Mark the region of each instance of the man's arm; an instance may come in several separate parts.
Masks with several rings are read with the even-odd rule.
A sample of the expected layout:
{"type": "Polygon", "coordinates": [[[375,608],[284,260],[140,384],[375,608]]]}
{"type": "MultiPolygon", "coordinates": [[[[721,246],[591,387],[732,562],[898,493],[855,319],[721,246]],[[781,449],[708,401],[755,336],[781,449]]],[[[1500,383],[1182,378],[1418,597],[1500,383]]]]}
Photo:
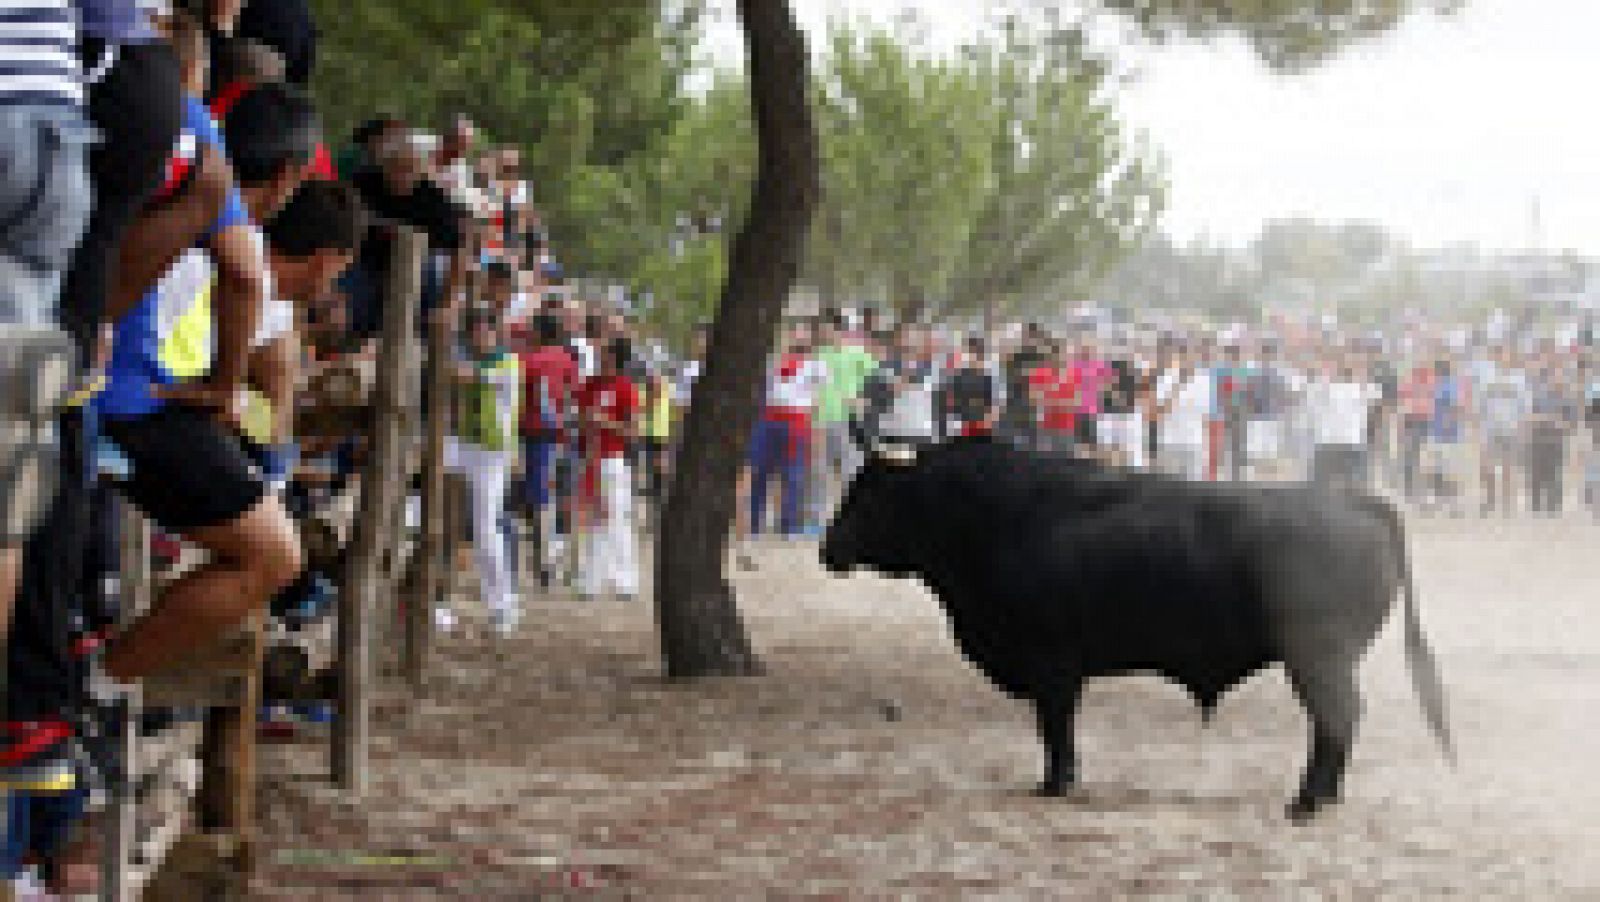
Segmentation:
{"type": "Polygon", "coordinates": [[[241,225],[225,229],[207,242],[217,271],[217,281],[213,294],[213,315],[215,339],[215,354],[209,381],[217,390],[232,390],[244,382],[248,371],[250,341],[255,333],[267,293],[266,261],[253,226],[241,225]]]}
{"type": "Polygon", "coordinates": [[[249,354],[249,373],[251,385],[262,393],[272,405],[274,418],[272,443],[290,442],[294,436],[296,389],[300,377],[301,347],[298,332],[289,332],[249,354]]]}
{"type": "Polygon", "coordinates": [[[216,220],[234,184],[233,172],[226,159],[207,146],[202,151],[195,174],[183,192],[158,207],[144,211],[131,225],[117,249],[118,259],[114,281],[108,293],[104,315],[106,322],[115,323],[135,307],[184,253],[199,242],[209,224],[216,220]]]}

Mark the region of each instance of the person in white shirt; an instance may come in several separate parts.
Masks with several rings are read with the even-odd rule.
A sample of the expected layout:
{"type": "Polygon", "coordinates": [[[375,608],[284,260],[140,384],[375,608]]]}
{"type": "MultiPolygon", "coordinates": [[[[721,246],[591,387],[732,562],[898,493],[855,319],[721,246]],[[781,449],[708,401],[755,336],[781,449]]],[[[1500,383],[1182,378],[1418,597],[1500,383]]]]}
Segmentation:
{"type": "Polygon", "coordinates": [[[863,389],[865,408],[862,419],[867,434],[879,441],[897,444],[930,445],[938,440],[939,428],[936,393],[942,375],[932,352],[931,338],[917,327],[904,326],[897,330],[893,347],[863,389]]]}
{"type": "Polygon", "coordinates": [[[783,486],[779,533],[791,537],[800,535],[804,529],[803,514],[807,472],[813,438],[812,419],[819,391],[827,379],[827,368],[812,355],[809,332],[797,329],[786,353],[780,355],[768,376],[766,401],[752,440],[749,531],[759,535],[765,530],[768,489],[774,477],[780,479],[783,486]]]}
{"type": "Polygon", "coordinates": [[[1316,429],[1316,445],[1312,465],[1312,481],[1322,484],[1360,487],[1366,479],[1368,427],[1372,406],[1381,396],[1380,388],[1369,380],[1358,377],[1355,368],[1348,364],[1341,364],[1332,379],[1315,383],[1311,386],[1309,400],[1316,429]]]}
{"type": "Polygon", "coordinates": [[[1209,414],[1212,406],[1213,384],[1211,367],[1199,366],[1193,352],[1185,350],[1177,354],[1173,363],[1157,378],[1156,397],[1158,424],[1158,459],[1166,471],[1186,479],[1197,481],[1204,480],[1206,471],[1206,433],[1209,414]]]}
{"type": "Polygon", "coordinates": [[[1512,512],[1518,471],[1523,467],[1532,396],[1526,375],[1511,349],[1501,348],[1495,356],[1480,362],[1474,393],[1480,441],[1480,464],[1483,492],[1482,513],[1486,515],[1498,508],[1504,516],[1512,512]]]}
{"type": "Polygon", "coordinates": [[[491,216],[490,196],[478,186],[478,175],[471,162],[471,152],[477,140],[477,129],[470,119],[457,116],[448,132],[440,139],[434,159],[435,180],[449,195],[454,203],[470,212],[474,218],[485,221],[491,216]]]}

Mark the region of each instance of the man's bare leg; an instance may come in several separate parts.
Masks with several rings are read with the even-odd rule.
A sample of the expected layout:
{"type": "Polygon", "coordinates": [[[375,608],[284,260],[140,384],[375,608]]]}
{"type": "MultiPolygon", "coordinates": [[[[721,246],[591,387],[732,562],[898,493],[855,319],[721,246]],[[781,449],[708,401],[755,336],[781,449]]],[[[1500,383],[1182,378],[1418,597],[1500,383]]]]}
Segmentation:
{"type": "Polygon", "coordinates": [[[225,634],[268,603],[273,595],[297,577],[302,566],[299,544],[292,522],[275,496],[269,496],[237,520],[225,525],[196,530],[185,537],[210,553],[210,564],[172,584],[154,603],[149,613],[116,638],[105,655],[104,669],[115,681],[132,681],[167,669],[220,640],[225,634]]]}
{"type": "Polygon", "coordinates": [[[0,713],[3,713],[5,695],[8,689],[8,677],[6,673],[5,657],[9,634],[9,625],[19,583],[22,557],[21,548],[0,548],[0,713]]]}
{"type": "Polygon", "coordinates": [[[16,592],[19,583],[22,555],[21,548],[0,548],[0,648],[4,647],[5,640],[9,633],[9,625],[16,592]]]}

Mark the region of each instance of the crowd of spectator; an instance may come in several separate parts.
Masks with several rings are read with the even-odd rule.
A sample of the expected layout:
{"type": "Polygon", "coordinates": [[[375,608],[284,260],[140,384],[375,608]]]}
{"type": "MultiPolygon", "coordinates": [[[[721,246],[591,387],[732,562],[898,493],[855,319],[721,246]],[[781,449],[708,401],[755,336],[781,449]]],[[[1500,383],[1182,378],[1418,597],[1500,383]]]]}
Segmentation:
{"type": "Polygon", "coordinates": [[[752,441],[744,532],[753,536],[769,530],[768,500],[777,481],[782,501],[776,530],[788,536],[821,531],[866,442],[925,444],[981,434],[1034,449],[1197,480],[1306,480],[1394,492],[1421,511],[1555,516],[1577,501],[1600,513],[1600,389],[1590,317],[1575,312],[1512,324],[1503,316],[1456,326],[1408,322],[1386,329],[1340,328],[1317,317],[1250,325],[1095,318],[1050,331],[1033,322],[964,331],[939,324],[905,324],[886,331],[863,328],[866,316],[834,314],[794,325],[769,372],[766,406],[752,441]]]}
{"type": "MultiPolygon", "coordinates": [[[[144,708],[138,724],[127,724],[136,686],[208,680],[208,668],[238,660],[239,626],[257,612],[303,619],[326,607],[332,575],[307,568],[296,521],[350,479],[364,450],[362,436],[302,438],[295,431],[318,373],[371,358],[383,321],[397,225],[415,227],[429,239],[422,280],[425,322],[442,322],[459,340],[463,418],[455,425],[464,471],[476,475],[494,455],[520,449],[521,430],[496,418],[515,398],[502,378],[512,322],[527,322],[529,301],[560,276],[515,149],[488,147],[465,118],[450,121],[436,138],[395,117],[375,118],[335,155],[305,88],[316,62],[316,27],[304,0],[14,0],[0,17],[0,113],[7,121],[0,189],[0,644],[7,662],[0,725],[0,785],[5,809],[0,888],[68,895],[92,893],[98,876],[93,822],[123,766],[111,737],[125,727],[153,733],[194,712],[144,708]],[[118,525],[129,503],[156,527],[156,556],[176,564],[147,611],[131,619],[120,609],[118,525]]],[[[619,355],[597,335],[586,363],[613,372],[619,355]]],[[[509,470],[494,479],[471,479],[476,496],[502,495],[509,470]]],[[[484,580],[485,600],[505,612],[507,585],[484,580]]],[[[481,570],[501,572],[486,554],[481,570]]]]}

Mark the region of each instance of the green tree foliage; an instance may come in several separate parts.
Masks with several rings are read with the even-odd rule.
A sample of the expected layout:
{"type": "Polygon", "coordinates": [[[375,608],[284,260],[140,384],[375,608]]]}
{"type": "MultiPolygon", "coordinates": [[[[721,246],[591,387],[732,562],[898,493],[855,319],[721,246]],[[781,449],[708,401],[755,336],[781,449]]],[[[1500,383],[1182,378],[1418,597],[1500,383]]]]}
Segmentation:
{"type": "MultiPolygon", "coordinates": [[[[1003,37],[947,58],[919,51],[894,31],[855,23],[834,27],[813,82],[823,159],[823,201],[810,241],[804,280],[835,302],[869,301],[908,310],[925,306],[948,313],[970,313],[996,300],[1027,303],[1114,263],[1127,245],[1145,236],[1161,207],[1158,167],[1119,125],[1106,85],[1107,66],[1088,53],[1080,38],[1026,31],[1019,23],[1003,37]]],[[[696,285],[689,298],[672,296],[663,283],[685,284],[686,276],[652,250],[670,245],[674,216],[687,211],[716,210],[729,225],[742,221],[754,150],[743,81],[725,73],[681,121],[658,155],[625,179],[607,176],[591,186],[595,216],[632,225],[633,232],[604,263],[617,272],[640,272],[635,284],[677,304],[715,296],[696,285]],[[641,272],[630,260],[650,261],[641,272]]],[[[680,260],[691,272],[708,275],[697,258],[680,260]]],[[[709,307],[679,319],[709,317],[709,307]]]]}
{"type": "Polygon", "coordinates": [[[981,75],[995,113],[986,139],[991,142],[992,179],[950,296],[956,309],[1036,307],[1051,304],[1110,267],[1153,228],[1165,199],[1159,164],[1119,122],[1107,84],[1109,65],[1088,50],[1081,32],[1056,26],[1034,27],[1015,17],[1004,21],[999,41],[968,47],[964,53],[981,75]]]}
{"type": "MultiPolygon", "coordinates": [[[[1117,119],[1110,67],[1050,5],[1017,0],[986,37],[949,56],[919,48],[910,29],[851,23],[830,30],[812,80],[823,153],[823,198],[802,277],[829,299],[931,307],[955,313],[1051,307],[1083,291],[1151,233],[1165,198],[1159,162],[1117,119]]],[[[743,74],[698,71],[696,51],[704,0],[629,0],[601,5],[567,0],[313,0],[325,33],[316,90],[335,135],[379,111],[400,114],[422,127],[440,127],[457,112],[473,117],[495,141],[518,143],[560,252],[572,271],[619,280],[658,299],[651,314],[671,335],[714,312],[725,247],[708,254],[702,245],[723,243],[743,221],[756,150],[743,74]],[[724,224],[716,234],[683,236],[680,221],[685,217],[724,224]]],[[[1273,65],[1292,67],[1318,60],[1342,44],[1381,30],[1418,8],[1453,8],[1455,0],[1162,0],[1103,0],[1100,8],[1124,16],[1154,38],[1240,33],[1273,65]]]]}
{"type": "MultiPolygon", "coordinates": [[[[613,261],[606,252],[631,220],[596,218],[596,199],[611,181],[629,182],[634,161],[654,153],[692,104],[683,83],[693,67],[701,0],[626,0],[603,4],[558,0],[312,0],[323,34],[315,87],[326,123],[336,136],[377,113],[393,113],[422,128],[441,128],[458,113],[471,117],[494,142],[515,144],[524,149],[524,162],[562,253],[582,271],[613,261]]],[[[601,207],[605,213],[636,214],[636,210],[601,207]]]]}
{"type": "Polygon", "coordinates": [[[994,85],[976,68],[921,55],[891,31],[864,26],[835,28],[814,90],[823,155],[823,204],[812,238],[808,279],[832,299],[872,298],[902,305],[925,299],[942,299],[959,268],[978,216],[994,186],[990,137],[996,128],[994,85]]]}
{"type": "Polygon", "coordinates": [[[1157,40],[1178,37],[1205,39],[1231,33],[1244,39],[1267,64],[1278,69],[1295,70],[1323,62],[1352,43],[1386,33],[1408,16],[1423,10],[1447,14],[1464,6],[1467,0],[1098,0],[1102,8],[1125,17],[1157,40]]]}
{"type": "Polygon", "coordinates": [[[672,340],[683,338],[689,325],[712,317],[725,273],[726,241],[745,216],[755,164],[755,138],[749,117],[748,91],[742,79],[719,76],[653,149],[618,168],[586,167],[573,175],[568,206],[574,219],[601,233],[601,240],[586,241],[582,265],[627,281],[636,294],[650,294],[655,300],[649,318],[672,340]]]}
{"type": "Polygon", "coordinates": [[[1130,311],[1144,309],[1189,310],[1224,319],[1250,321],[1269,311],[1336,315],[1351,322],[1376,322],[1411,310],[1453,319],[1498,308],[1515,309],[1529,302],[1532,283],[1516,276],[1527,263],[1462,248],[1431,252],[1414,248],[1374,224],[1361,222],[1333,223],[1296,218],[1267,222],[1253,242],[1235,249],[1198,240],[1182,247],[1158,235],[1139,247],[1091,293],[1108,305],[1130,311]]]}

